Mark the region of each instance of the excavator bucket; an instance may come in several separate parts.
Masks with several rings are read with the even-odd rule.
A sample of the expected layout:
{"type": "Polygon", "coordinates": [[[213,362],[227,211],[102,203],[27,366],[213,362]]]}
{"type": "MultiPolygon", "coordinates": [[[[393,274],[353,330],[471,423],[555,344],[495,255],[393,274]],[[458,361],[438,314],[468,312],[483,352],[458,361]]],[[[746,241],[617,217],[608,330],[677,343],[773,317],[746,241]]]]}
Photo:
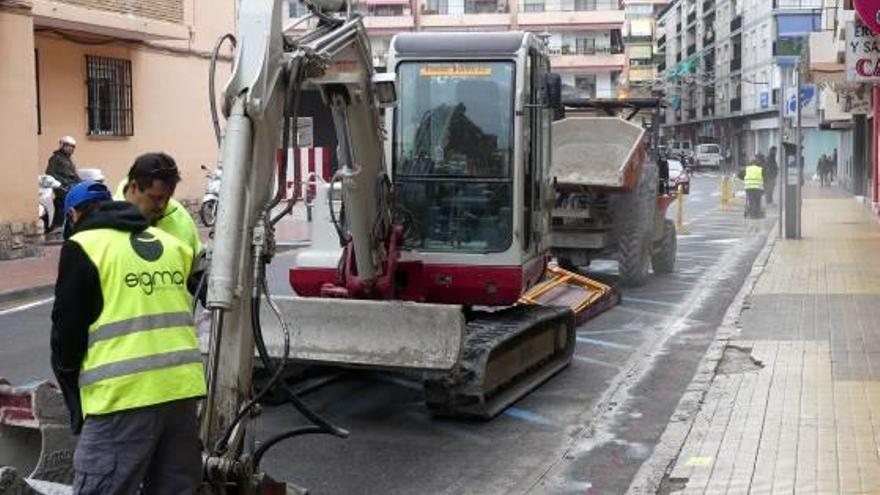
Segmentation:
{"type": "Polygon", "coordinates": [[[546,269],[549,276],[546,280],[533,288],[519,299],[519,304],[554,306],[566,306],[571,308],[575,315],[576,323],[581,324],[587,321],[618,304],[620,300],[620,292],[615,288],[584,276],[551,265],[546,269]]]}
{"type": "Polygon", "coordinates": [[[70,431],[69,415],[60,392],[54,385],[44,381],[16,387],[0,377],[0,470],[10,467],[26,479],[65,484],[72,484],[73,476],[72,462],[76,441],[70,431]]]}

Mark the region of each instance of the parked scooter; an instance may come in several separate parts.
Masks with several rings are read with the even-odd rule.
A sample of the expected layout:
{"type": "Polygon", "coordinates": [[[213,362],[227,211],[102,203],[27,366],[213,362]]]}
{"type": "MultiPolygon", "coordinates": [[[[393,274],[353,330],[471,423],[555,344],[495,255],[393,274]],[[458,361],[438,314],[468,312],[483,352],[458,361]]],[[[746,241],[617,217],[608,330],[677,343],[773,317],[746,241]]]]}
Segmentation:
{"type": "Polygon", "coordinates": [[[199,213],[202,223],[206,226],[213,226],[216,219],[217,207],[220,189],[221,176],[222,172],[219,168],[212,172],[206,165],[202,165],[201,169],[207,172],[206,177],[208,180],[205,194],[202,198],[199,213]]]}
{"type": "Polygon", "coordinates": [[[56,179],[49,175],[38,175],[38,211],[39,217],[42,221],[44,229],[44,233],[50,232],[53,228],[56,214],[55,205],[56,190],[62,189],[62,184],[56,179]]]}

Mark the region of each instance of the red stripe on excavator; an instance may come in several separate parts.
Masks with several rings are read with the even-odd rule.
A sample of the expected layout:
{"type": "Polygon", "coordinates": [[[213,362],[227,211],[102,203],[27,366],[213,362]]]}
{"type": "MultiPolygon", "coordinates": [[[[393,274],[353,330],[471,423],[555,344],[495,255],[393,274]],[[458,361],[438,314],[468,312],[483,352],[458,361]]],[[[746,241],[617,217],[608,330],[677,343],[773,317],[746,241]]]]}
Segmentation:
{"type": "MultiPolygon", "coordinates": [[[[401,262],[398,266],[399,279],[404,286],[399,295],[401,300],[437,303],[495,306],[505,306],[514,304],[525,291],[540,280],[544,269],[544,262],[540,257],[524,266],[426,265],[420,262],[401,262]]],[[[337,270],[330,268],[292,268],[289,273],[289,280],[292,288],[299,295],[305,297],[320,297],[322,284],[337,282],[337,270]]]]}

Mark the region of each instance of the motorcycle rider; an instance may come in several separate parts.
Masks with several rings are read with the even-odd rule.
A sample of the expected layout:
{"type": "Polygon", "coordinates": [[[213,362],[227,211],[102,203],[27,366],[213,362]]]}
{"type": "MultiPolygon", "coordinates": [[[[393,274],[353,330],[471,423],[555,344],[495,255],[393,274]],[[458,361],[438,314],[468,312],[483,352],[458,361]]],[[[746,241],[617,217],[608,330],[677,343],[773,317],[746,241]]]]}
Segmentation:
{"type": "MultiPolygon", "coordinates": [[[[61,212],[67,191],[82,180],[79,176],[72,158],[76,145],[76,140],[71,136],[63,136],[59,141],[59,147],[50,158],[45,171],[46,175],[52,176],[61,183],[61,188],[55,190],[54,204],[56,212],[61,212]]],[[[63,221],[63,215],[55,214],[51,228],[59,227],[63,221]]]]}

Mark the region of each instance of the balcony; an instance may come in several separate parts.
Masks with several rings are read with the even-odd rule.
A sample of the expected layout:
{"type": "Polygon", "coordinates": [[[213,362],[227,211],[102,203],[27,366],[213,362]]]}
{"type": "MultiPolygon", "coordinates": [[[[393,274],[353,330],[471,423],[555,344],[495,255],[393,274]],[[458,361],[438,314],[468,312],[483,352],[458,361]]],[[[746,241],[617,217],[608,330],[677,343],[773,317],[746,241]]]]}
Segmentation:
{"type": "Polygon", "coordinates": [[[72,30],[84,33],[115,37],[132,40],[185,40],[190,38],[191,32],[184,15],[184,0],[155,0],[151,2],[82,2],[83,6],[72,4],[75,2],[57,2],[41,0],[33,0],[31,12],[36,27],[47,27],[72,30]]]}
{"type": "Polygon", "coordinates": [[[653,36],[649,34],[648,35],[642,34],[629,34],[623,37],[626,43],[651,43],[653,40],[653,36]]]}
{"type": "Polygon", "coordinates": [[[551,56],[551,62],[554,72],[565,73],[590,72],[604,72],[616,70],[622,70],[625,64],[625,55],[621,53],[615,54],[608,50],[598,50],[592,54],[563,54],[561,51],[554,53],[554,50],[550,50],[551,56]]]}
{"type": "Polygon", "coordinates": [[[497,1],[449,0],[442,3],[436,0],[430,0],[421,6],[421,26],[427,30],[474,30],[484,29],[495,30],[508,28],[511,23],[508,3],[497,1]]]}
{"type": "Polygon", "coordinates": [[[582,27],[593,30],[606,29],[622,29],[625,21],[625,14],[616,1],[600,0],[520,0],[518,18],[518,24],[524,28],[544,29],[555,26],[582,27]]]}
{"type": "Polygon", "coordinates": [[[731,72],[741,70],[742,66],[742,59],[740,58],[735,58],[730,60],[729,68],[731,72]]]}
{"type": "Polygon", "coordinates": [[[734,98],[729,100],[730,106],[730,112],[738,112],[742,111],[741,98],[734,98]]]}
{"type": "Polygon", "coordinates": [[[655,77],[655,72],[653,66],[633,66],[631,65],[629,69],[628,76],[629,81],[633,82],[652,81],[655,77]]]}
{"type": "Polygon", "coordinates": [[[730,32],[732,33],[741,29],[742,27],[742,22],[743,20],[742,15],[737,15],[737,16],[733,18],[730,22],[730,32]]]}
{"type": "Polygon", "coordinates": [[[392,35],[398,32],[412,30],[415,25],[413,15],[401,15],[399,16],[365,16],[363,19],[365,27],[370,34],[376,35],[387,34],[392,35]]]}

